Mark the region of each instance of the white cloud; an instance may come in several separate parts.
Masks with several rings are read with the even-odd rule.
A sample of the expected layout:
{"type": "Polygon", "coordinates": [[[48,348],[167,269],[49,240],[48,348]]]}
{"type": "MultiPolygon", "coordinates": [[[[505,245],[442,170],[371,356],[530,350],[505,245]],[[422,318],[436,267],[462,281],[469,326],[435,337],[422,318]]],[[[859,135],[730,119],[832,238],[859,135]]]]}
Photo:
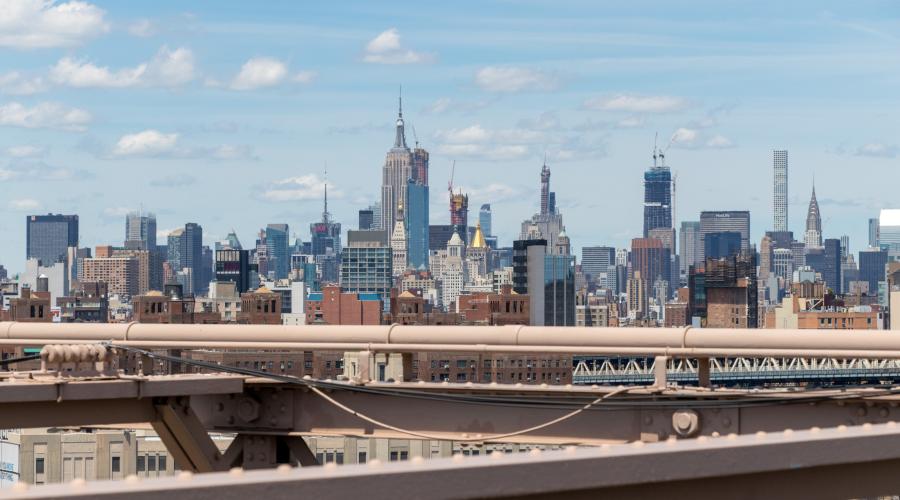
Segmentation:
{"type": "Polygon", "coordinates": [[[125,68],[113,71],[108,67],[98,66],[90,62],[77,60],[67,57],[60,60],[50,71],[50,78],[55,84],[81,88],[95,87],[100,88],[121,88],[141,86],[178,86],[189,82],[195,77],[193,53],[187,48],[179,48],[172,50],[163,45],[150,62],[142,63],[132,68],[125,68]]]}
{"type": "MultiPolygon", "coordinates": [[[[306,175],[288,178],[277,181],[263,191],[262,196],[265,200],[278,202],[293,201],[316,200],[323,198],[325,186],[324,181],[314,174],[306,175]]],[[[333,183],[329,187],[329,195],[338,198],[342,196],[342,192],[334,188],[333,183]]]]}
{"type": "Polygon", "coordinates": [[[385,64],[411,64],[431,62],[435,59],[433,55],[414,51],[406,48],[401,44],[399,31],[395,28],[390,28],[369,41],[366,46],[363,61],[368,63],[385,64]]]}
{"type": "Polygon", "coordinates": [[[126,207],[108,207],[103,209],[102,215],[107,218],[119,218],[124,217],[130,213],[136,211],[132,208],[126,207]]]}
{"type": "Polygon", "coordinates": [[[482,89],[493,92],[545,91],[555,89],[558,85],[558,80],[554,77],[538,70],[520,67],[508,67],[489,66],[479,69],[475,76],[475,83],[482,89]]]}
{"type": "Polygon", "coordinates": [[[167,134],[151,129],[132,134],[128,134],[121,137],[113,149],[113,155],[118,156],[159,156],[173,153],[176,149],[178,141],[178,134],[174,133],[167,134]]]}
{"type": "Polygon", "coordinates": [[[697,139],[699,134],[696,130],[685,128],[678,128],[673,134],[670,140],[670,144],[675,145],[693,145],[697,139]]]}
{"type": "Polygon", "coordinates": [[[448,131],[438,133],[446,142],[451,143],[485,142],[491,138],[491,134],[479,124],[460,129],[452,129],[448,131]]]}
{"type": "Polygon", "coordinates": [[[0,76],[0,92],[10,95],[31,95],[45,91],[49,87],[42,77],[28,77],[15,70],[0,76]]]}
{"type": "Polygon", "coordinates": [[[442,97],[437,99],[423,109],[425,112],[431,114],[439,114],[444,112],[448,110],[451,103],[451,99],[446,97],[442,97]]]}
{"type": "Polygon", "coordinates": [[[45,152],[44,148],[30,145],[22,145],[20,146],[15,146],[7,148],[6,151],[7,155],[14,158],[32,158],[42,156],[45,152]]]}
{"type": "Polygon", "coordinates": [[[482,158],[493,160],[508,160],[521,158],[529,154],[531,145],[544,139],[544,134],[538,131],[519,128],[492,130],[485,129],[479,124],[475,124],[468,127],[437,132],[435,136],[441,142],[438,146],[438,152],[449,156],[482,158]]]}
{"type": "Polygon", "coordinates": [[[128,31],[131,35],[144,38],[153,36],[157,32],[155,24],[148,19],[141,19],[128,26],[128,31]]]}
{"type": "Polygon", "coordinates": [[[519,189],[502,183],[492,183],[486,186],[471,187],[467,186],[459,186],[460,190],[468,195],[474,200],[489,200],[494,203],[510,200],[514,199],[520,195],[519,189]]]}
{"type": "Polygon", "coordinates": [[[67,130],[82,131],[86,129],[86,125],[91,122],[92,116],[85,110],[69,107],[58,103],[42,102],[30,108],[18,102],[11,102],[0,107],[0,125],[14,126],[28,128],[50,128],[67,130]]]}
{"type": "Polygon", "coordinates": [[[679,97],[665,96],[645,96],[627,95],[623,94],[614,96],[592,98],[585,101],[583,105],[586,109],[605,111],[615,111],[637,113],[662,113],[678,111],[688,107],[688,102],[684,99],[679,97]]]}
{"type": "Polygon", "coordinates": [[[705,145],[710,148],[721,149],[730,148],[734,146],[733,142],[729,139],[721,135],[715,135],[706,141],[705,145]]]}
{"type": "Polygon", "coordinates": [[[108,31],[108,24],[104,21],[105,11],[87,2],[75,0],[61,3],[50,0],[3,0],[0,4],[0,46],[24,49],[35,48],[63,47],[77,45],[108,31]]]}
{"type": "Polygon", "coordinates": [[[885,158],[896,158],[900,153],[900,147],[893,145],[889,145],[882,143],[867,143],[857,149],[856,155],[861,156],[865,156],[885,158]]]}
{"type": "Polygon", "coordinates": [[[230,86],[234,90],[250,90],[265,87],[270,87],[280,84],[286,78],[288,71],[286,65],[277,59],[265,57],[249,59],[242,67],[239,73],[233,80],[230,86]]]}
{"type": "Polygon", "coordinates": [[[499,145],[477,144],[441,144],[437,149],[440,154],[453,157],[466,157],[479,158],[498,161],[519,159],[527,156],[530,152],[529,148],[525,145],[499,145]]]}
{"type": "Polygon", "coordinates": [[[22,212],[33,211],[38,210],[42,205],[36,200],[28,198],[24,198],[22,199],[13,199],[8,202],[8,206],[10,210],[18,211],[22,212]]]}
{"type": "Polygon", "coordinates": [[[641,127],[645,125],[645,121],[644,117],[640,116],[630,116],[616,122],[616,126],[619,128],[636,128],[641,127]]]}

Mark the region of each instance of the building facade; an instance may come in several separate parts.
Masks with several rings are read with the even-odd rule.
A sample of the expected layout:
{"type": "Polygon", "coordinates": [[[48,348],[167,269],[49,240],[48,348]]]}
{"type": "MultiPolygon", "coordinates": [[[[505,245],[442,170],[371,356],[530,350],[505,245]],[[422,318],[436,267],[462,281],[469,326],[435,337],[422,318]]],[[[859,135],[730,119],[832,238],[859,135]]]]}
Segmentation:
{"type": "Polygon", "coordinates": [[[68,248],[78,246],[79,235],[78,216],[74,215],[46,214],[48,215],[32,215],[26,217],[26,260],[34,258],[39,260],[44,266],[49,266],[57,262],[65,262],[68,248]]]}

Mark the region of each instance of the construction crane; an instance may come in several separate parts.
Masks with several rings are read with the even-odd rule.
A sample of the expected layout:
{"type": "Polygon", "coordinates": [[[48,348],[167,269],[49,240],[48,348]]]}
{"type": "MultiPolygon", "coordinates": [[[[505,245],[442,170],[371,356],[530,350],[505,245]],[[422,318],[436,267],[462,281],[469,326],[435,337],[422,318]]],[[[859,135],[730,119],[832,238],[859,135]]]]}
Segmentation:
{"type": "Polygon", "coordinates": [[[455,160],[452,160],[451,169],[450,175],[448,183],[448,191],[452,196],[452,190],[453,182],[455,171],[455,160]]]}
{"type": "Polygon", "coordinates": [[[411,123],[410,125],[414,136],[415,146],[416,149],[418,149],[419,145],[419,143],[416,131],[414,124],[411,123]]]}

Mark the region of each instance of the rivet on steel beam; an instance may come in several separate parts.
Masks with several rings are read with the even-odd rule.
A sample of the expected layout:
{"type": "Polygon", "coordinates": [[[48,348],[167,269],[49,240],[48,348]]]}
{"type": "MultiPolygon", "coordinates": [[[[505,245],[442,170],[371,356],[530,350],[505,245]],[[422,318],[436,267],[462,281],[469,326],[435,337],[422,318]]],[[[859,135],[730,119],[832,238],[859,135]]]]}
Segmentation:
{"type": "Polygon", "coordinates": [[[312,377],[309,375],[305,375],[304,377],[303,375],[303,380],[312,380],[312,377]]]}
{"type": "Polygon", "coordinates": [[[645,443],[643,441],[637,440],[639,441],[633,441],[631,444],[632,447],[641,447],[645,446],[645,443]]]}
{"type": "Polygon", "coordinates": [[[787,428],[783,430],[783,435],[786,437],[791,436],[794,432],[792,429],[788,428],[787,428]]]}
{"type": "Polygon", "coordinates": [[[708,436],[706,436],[700,435],[702,436],[698,436],[696,439],[697,442],[705,442],[708,440],[708,436]]]}
{"type": "Polygon", "coordinates": [[[534,448],[528,451],[530,456],[537,456],[541,455],[542,451],[540,448],[534,448]]]}
{"type": "Polygon", "coordinates": [[[228,473],[232,476],[241,476],[244,474],[244,470],[240,467],[235,467],[230,469],[228,473]]]}
{"type": "Polygon", "coordinates": [[[722,426],[726,428],[730,427],[732,422],[730,418],[728,417],[726,417],[722,419],[722,426]]]}
{"type": "Polygon", "coordinates": [[[69,483],[70,487],[79,489],[84,488],[87,484],[86,480],[83,478],[77,478],[75,479],[74,479],[69,483]]]}
{"type": "Polygon", "coordinates": [[[338,467],[338,465],[334,462],[329,462],[325,464],[321,467],[325,470],[329,470],[332,471],[338,467]]]}
{"type": "Polygon", "coordinates": [[[884,418],[888,416],[889,414],[890,413],[888,408],[884,407],[882,407],[881,409],[880,407],[879,413],[880,417],[884,418]]]}
{"type": "Polygon", "coordinates": [[[192,479],[194,475],[191,471],[182,471],[176,476],[178,480],[187,481],[192,479]]]}
{"type": "Polygon", "coordinates": [[[862,425],[862,429],[866,431],[870,431],[874,428],[873,427],[871,423],[865,423],[862,425]]]}
{"type": "Polygon", "coordinates": [[[711,437],[716,438],[720,437],[721,436],[719,432],[718,431],[714,431],[711,433],[711,437]]]}
{"type": "Polygon", "coordinates": [[[727,440],[736,440],[738,436],[736,433],[729,433],[726,437],[727,440]]]}
{"type": "Polygon", "coordinates": [[[891,420],[886,423],[887,426],[892,428],[897,426],[895,425],[897,425],[895,421],[891,420]]]}
{"type": "Polygon", "coordinates": [[[865,407],[861,407],[857,409],[857,412],[856,412],[858,416],[863,417],[867,415],[868,411],[865,407]]]}
{"type": "Polygon", "coordinates": [[[565,452],[570,454],[576,452],[578,448],[579,447],[572,445],[570,445],[565,447],[565,452]]]}
{"type": "Polygon", "coordinates": [[[678,440],[676,436],[672,435],[673,436],[669,436],[665,441],[666,444],[669,445],[673,445],[677,444],[678,440]]]}
{"type": "Polygon", "coordinates": [[[133,474],[129,474],[129,475],[125,477],[124,481],[127,483],[136,483],[140,481],[140,479],[137,475],[133,474]]]}
{"type": "Polygon", "coordinates": [[[381,460],[377,459],[372,459],[367,462],[367,466],[371,468],[372,467],[380,467],[382,464],[381,460]]]}
{"type": "Polygon", "coordinates": [[[21,492],[27,491],[29,487],[29,484],[22,481],[18,481],[13,485],[11,489],[12,491],[21,492]]]}
{"type": "Polygon", "coordinates": [[[420,456],[415,456],[410,459],[410,463],[414,465],[421,465],[425,463],[425,461],[424,457],[420,456]]]}
{"type": "Polygon", "coordinates": [[[758,431],[755,433],[755,437],[758,439],[763,439],[767,437],[767,433],[764,431],[758,431]]]}
{"type": "Polygon", "coordinates": [[[291,471],[292,470],[292,466],[288,464],[281,464],[276,467],[276,471],[281,474],[285,474],[291,471]]]}
{"type": "Polygon", "coordinates": [[[837,426],[837,431],[840,432],[846,432],[848,428],[846,425],[845,425],[842,424],[837,426]]]}
{"type": "Polygon", "coordinates": [[[812,433],[817,433],[821,431],[820,427],[816,426],[812,427],[808,430],[812,433]]]}
{"type": "Polygon", "coordinates": [[[452,455],[451,460],[455,462],[461,462],[463,459],[464,461],[464,456],[460,453],[455,453],[457,454],[452,455]]]}
{"type": "Polygon", "coordinates": [[[571,384],[567,384],[564,386],[567,390],[571,390],[573,389],[573,385],[571,384]]]}
{"type": "Polygon", "coordinates": [[[426,384],[424,380],[419,380],[418,379],[417,384],[422,385],[426,384]]]}
{"type": "Polygon", "coordinates": [[[548,384],[544,383],[543,382],[540,386],[540,387],[545,389],[548,388],[548,384]]]}

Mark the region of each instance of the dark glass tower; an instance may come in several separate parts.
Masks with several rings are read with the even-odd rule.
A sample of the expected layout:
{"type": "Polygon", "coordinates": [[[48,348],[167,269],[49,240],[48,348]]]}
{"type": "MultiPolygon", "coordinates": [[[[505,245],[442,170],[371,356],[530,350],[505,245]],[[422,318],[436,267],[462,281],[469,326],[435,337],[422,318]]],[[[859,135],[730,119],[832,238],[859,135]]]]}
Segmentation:
{"type": "Polygon", "coordinates": [[[26,233],[26,259],[38,258],[44,266],[52,266],[55,262],[65,262],[68,247],[78,247],[78,215],[57,215],[49,214],[27,216],[26,233]]]}
{"type": "Polygon", "coordinates": [[[654,166],[645,172],[644,177],[644,217],[643,232],[645,239],[649,234],[649,230],[660,228],[668,229],[672,227],[672,181],[671,170],[666,165],[656,166],[656,155],[654,155],[654,166]]]}
{"type": "Polygon", "coordinates": [[[409,265],[416,269],[428,268],[429,234],[429,187],[409,178],[407,189],[407,206],[404,212],[405,219],[404,223],[407,233],[407,257],[409,265]]]}

